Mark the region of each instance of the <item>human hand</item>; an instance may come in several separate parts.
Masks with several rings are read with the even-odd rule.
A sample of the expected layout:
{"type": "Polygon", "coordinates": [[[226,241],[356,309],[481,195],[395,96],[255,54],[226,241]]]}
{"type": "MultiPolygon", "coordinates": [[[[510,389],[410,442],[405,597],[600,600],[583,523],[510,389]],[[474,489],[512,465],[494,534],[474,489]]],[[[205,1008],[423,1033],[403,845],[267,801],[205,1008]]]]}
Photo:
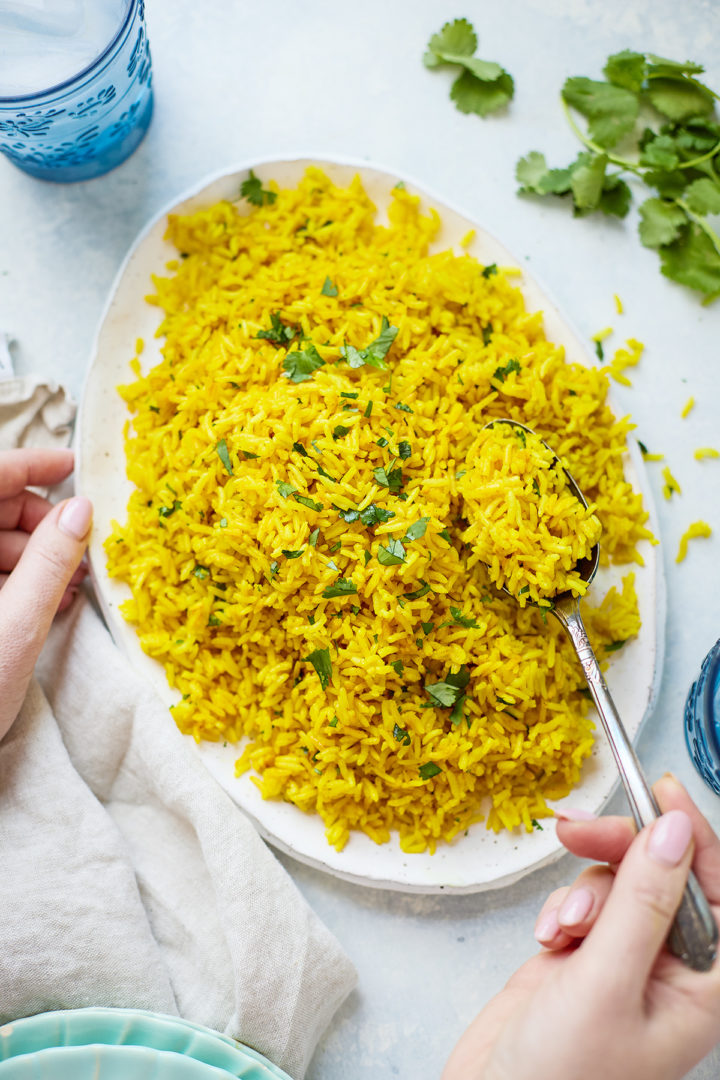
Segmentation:
{"type": "Polygon", "coordinates": [[[707,973],[693,972],[665,950],[664,943],[682,895],[691,862],[716,918],[720,921],[720,842],[681,785],[668,775],[653,788],[664,816],[637,835],[630,818],[558,821],[558,837],[574,854],[611,864],[585,869],[571,887],[554,892],[546,901],[536,925],[536,935],[546,949],[523,965],[465,1032],[446,1065],[443,1080],[678,1080],[711,1050],[720,1033],[720,962],[707,973]]]}
{"type": "Polygon", "coordinates": [[[50,486],[66,478],[73,469],[73,455],[71,450],[24,449],[0,452],[0,667],[0,740],[5,735],[20,710],[37,659],[55,613],[68,605],[85,572],[79,568],[90,530],[92,507],[88,499],[77,496],[55,506],[26,488],[33,486],[50,486]]]}

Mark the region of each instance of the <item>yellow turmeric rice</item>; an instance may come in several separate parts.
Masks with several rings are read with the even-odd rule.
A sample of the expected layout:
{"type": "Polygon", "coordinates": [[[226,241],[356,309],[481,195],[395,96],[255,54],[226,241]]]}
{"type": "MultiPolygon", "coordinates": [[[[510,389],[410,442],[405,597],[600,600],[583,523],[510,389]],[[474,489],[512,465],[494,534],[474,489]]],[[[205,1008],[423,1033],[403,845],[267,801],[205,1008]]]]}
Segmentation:
{"type": "MultiPolygon", "coordinates": [[[[180,699],[172,711],[181,730],[199,739],[241,742],[237,773],[249,770],[261,793],[323,816],[328,842],[340,850],[355,829],[382,843],[396,830],[406,853],[433,850],[484,817],[490,829],[527,828],[577,783],[594,739],[581,668],[556,619],[498,593],[463,537],[470,524],[463,480],[470,448],[489,419],[507,417],[526,423],[557,452],[594,508],[602,527],[602,556],[617,562],[641,562],[636,543],[648,536],[642,502],[622,475],[629,421],[615,418],[606,403],[607,374],[565,361],[563,349],[544,339],[541,313],[529,313],[502,271],[464,254],[427,252],[440,222],[401,187],[393,190],[387,227],[380,225],[358,178],[344,190],[311,168],[296,189],[260,193],[260,205],[221,203],[184,217],[170,216],[168,234],[179,254],[148,299],[162,308],[163,360],[154,367],[120,389],[133,418],[126,431],[127,472],[134,486],[124,524],[116,523],[106,545],[110,573],[131,586],[123,615],[136,625],[142,648],[162,664],[180,699]]],[[[636,634],[640,623],[631,573],[585,616],[600,655],[636,634]]]]}
{"type": "Polygon", "coordinates": [[[565,471],[553,452],[537,435],[524,427],[500,421],[481,430],[467,453],[467,470],[458,485],[469,525],[460,538],[473,549],[466,562],[470,569],[478,560],[487,566],[489,578],[494,586],[507,589],[523,607],[529,601],[549,609],[556,594],[568,591],[578,597],[588,588],[576,565],[588,557],[601,536],[601,526],[592,506],[584,506],[570,486],[565,471]]]}

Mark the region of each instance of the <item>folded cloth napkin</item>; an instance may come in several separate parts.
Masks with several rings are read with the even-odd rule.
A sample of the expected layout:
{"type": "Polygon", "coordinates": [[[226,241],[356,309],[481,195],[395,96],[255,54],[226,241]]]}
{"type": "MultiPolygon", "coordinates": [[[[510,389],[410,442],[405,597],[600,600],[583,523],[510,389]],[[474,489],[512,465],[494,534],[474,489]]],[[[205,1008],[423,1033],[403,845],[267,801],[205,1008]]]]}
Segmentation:
{"type": "Polygon", "coordinates": [[[355,982],[354,970],[334,938],[316,917],[250,823],[200,763],[192,741],[180,734],[163,704],[117,650],[87,597],[81,595],[71,609],[57,618],[20,715],[0,746],[0,1022],[50,1009],[95,1005],[143,1008],[181,1016],[231,1035],[259,1050],[294,1077],[302,1077],[322,1031],[355,982]]]}
{"type": "Polygon", "coordinates": [[[67,445],[70,438],[75,411],[75,405],[62,387],[32,376],[15,376],[0,379],[0,450],[29,446],[51,447],[67,445]]]}

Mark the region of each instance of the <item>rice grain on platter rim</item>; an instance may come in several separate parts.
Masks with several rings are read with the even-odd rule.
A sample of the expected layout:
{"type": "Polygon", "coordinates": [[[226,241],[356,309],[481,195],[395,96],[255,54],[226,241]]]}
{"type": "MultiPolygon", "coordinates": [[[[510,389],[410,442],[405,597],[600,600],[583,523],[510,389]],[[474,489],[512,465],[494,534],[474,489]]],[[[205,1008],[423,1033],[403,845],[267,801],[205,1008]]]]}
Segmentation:
{"type": "MultiPolygon", "coordinates": [[[[565,363],[562,350],[544,340],[541,315],[525,313],[521,296],[500,273],[487,273],[469,256],[425,254],[436,225],[403,190],[394,192],[390,228],[380,228],[358,181],[343,191],[312,169],[301,184],[257,211],[222,203],[184,218],[171,218],[170,234],[182,255],[167,278],[156,279],[157,300],[165,310],[163,362],[123,392],[135,414],[128,444],[128,473],[135,486],[128,521],[108,540],[110,574],[129,582],[134,596],[125,607],[146,652],[163,662],[169,679],[186,697],[174,710],[179,727],[203,739],[252,738],[241,759],[265,793],[322,813],[330,842],[340,848],[354,827],[380,842],[397,828],[404,851],[431,850],[486,814],[489,827],[528,827],[576,783],[593,741],[579,666],[558,625],[493,593],[482,567],[467,568],[459,546],[461,502],[457,475],[472,456],[475,433],[489,418],[508,416],[532,426],[563,457],[604,523],[603,550],[619,561],[634,559],[636,541],[646,535],[642,506],[621,473],[629,421],[616,421],[604,403],[608,384],[603,372],[565,363]],[[256,337],[277,310],[288,324],[309,337],[327,363],[300,384],[281,377],[286,350],[256,337]],[[383,314],[399,331],[390,351],[391,391],[387,372],[335,362],[345,341],[360,350],[378,336],[383,314]],[[465,663],[470,669],[462,723],[452,724],[449,708],[430,708],[424,685],[440,682],[465,663]],[[401,458],[406,502],[378,482],[373,470],[386,467],[402,441],[411,444],[411,457],[401,458]],[[376,557],[426,517],[426,534],[404,544],[405,562],[383,567],[376,557]],[[396,515],[373,528],[340,516],[374,503],[396,515]],[[332,681],[325,691],[305,656],[327,647],[332,659],[332,681]],[[358,594],[323,598],[339,576],[353,583],[358,594]],[[316,510],[278,491],[278,481],[324,508],[316,510]],[[234,473],[230,476],[216,449],[224,439],[234,473]],[[502,374],[513,356],[522,370],[502,374]]],[[[588,620],[597,645],[627,639],[640,625],[630,577],[620,597],[613,590],[588,620]]]]}

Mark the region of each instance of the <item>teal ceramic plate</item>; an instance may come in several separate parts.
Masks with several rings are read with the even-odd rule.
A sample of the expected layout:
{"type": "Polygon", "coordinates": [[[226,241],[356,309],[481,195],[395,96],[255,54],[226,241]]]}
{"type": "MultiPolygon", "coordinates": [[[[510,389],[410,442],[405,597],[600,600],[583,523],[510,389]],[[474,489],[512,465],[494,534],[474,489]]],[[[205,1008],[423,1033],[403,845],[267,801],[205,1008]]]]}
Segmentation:
{"type": "MultiPolygon", "coordinates": [[[[89,1008],[74,1010],[63,1010],[40,1014],[6,1024],[0,1028],[0,1080],[10,1080],[10,1074],[2,1071],[10,1060],[22,1055],[33,1055],[50,1048],[81,1048],[93,1044],[147,1049],[172,1053],[246,1080],[290,1080],[287,1074],[254,1050],[226,1036],[177,1017],[162,1015],[140,1010],[89,1008]]],[[[24,1080],[33,1076],[32,1072],[18,1075],[24,1080]]]]}
{"type": "MultiPolygon", "coordinates": [[[[162,1051],[140,1046],[91,1044],[83,1046],[64,1046],[50,1048],[10,1058],[0,1064],[0,1079],[5,1080],[230,1080],[231,1074],[190,1057],[167,1051],[162,1051]]],[[[245,1073],[249,1078],[253,1073],[245,1073]]]]}

